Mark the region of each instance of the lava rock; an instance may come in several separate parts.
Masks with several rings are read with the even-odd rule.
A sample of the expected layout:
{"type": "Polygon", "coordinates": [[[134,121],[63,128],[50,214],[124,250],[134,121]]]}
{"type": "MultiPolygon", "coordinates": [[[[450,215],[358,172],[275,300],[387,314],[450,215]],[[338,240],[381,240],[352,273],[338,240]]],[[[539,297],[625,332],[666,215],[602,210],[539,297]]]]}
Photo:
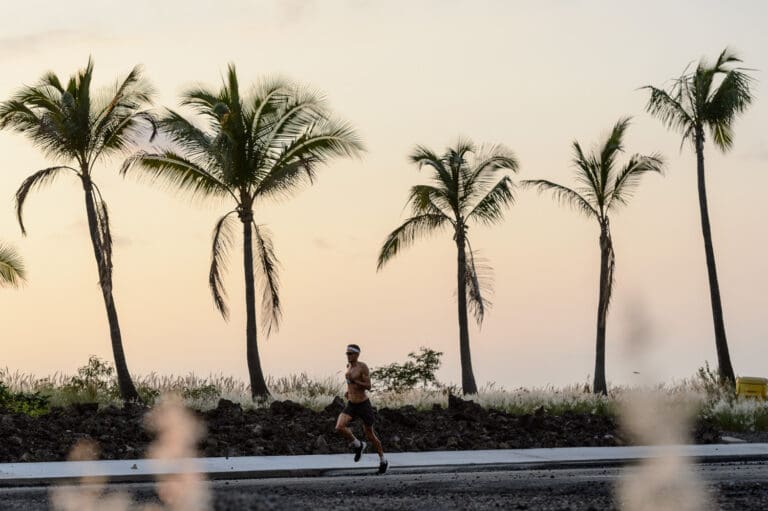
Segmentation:
{"type": "Polygon", "coordinates": [[[344,402],[339,396],[335,396],[332,402],[324,408],[324,412],[331,415],[336,416],[340,414],[343,410],[345,406],[344,402]]]}

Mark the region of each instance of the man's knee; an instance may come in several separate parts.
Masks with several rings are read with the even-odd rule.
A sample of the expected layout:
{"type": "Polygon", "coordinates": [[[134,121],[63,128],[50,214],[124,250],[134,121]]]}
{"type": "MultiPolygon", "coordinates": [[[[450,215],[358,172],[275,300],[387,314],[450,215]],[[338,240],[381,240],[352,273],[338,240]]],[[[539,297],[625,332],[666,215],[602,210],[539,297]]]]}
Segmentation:
{"type": "Polygon", "coordinates": [[[336,423],[335,430],[338,433],[343,433],[348,427],[348,421],[341,421],[341,420],[336,423]]]}

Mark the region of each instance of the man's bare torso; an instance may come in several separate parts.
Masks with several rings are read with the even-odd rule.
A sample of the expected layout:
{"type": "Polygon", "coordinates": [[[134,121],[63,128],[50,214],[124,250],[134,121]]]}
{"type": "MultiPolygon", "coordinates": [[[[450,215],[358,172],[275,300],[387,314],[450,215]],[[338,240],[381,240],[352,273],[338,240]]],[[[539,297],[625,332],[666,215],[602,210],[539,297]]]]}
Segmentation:
{"type": "Polygon", "coordinates": [[[350,402],[355,403],[360,403],[366,401],[367,397],[365,388],[355,383],[350,383],[353,381],[367,380],[369,378],[368,373],[368,368],[365,363],[358,361],[354,365],[348,366],[345,376],[347,383],[347,397],[350,402]]]}

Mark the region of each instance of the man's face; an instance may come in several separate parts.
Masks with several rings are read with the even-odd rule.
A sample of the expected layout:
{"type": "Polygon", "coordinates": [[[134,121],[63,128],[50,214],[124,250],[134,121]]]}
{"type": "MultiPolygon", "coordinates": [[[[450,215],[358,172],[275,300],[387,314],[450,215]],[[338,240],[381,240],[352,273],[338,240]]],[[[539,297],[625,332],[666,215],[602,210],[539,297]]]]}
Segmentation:
{"type": "Polygon", "coordinates": [[[359,357],[359,353],[353,352],[349,352],[349,350],[346,354],[348,362],[352,363],[357,361],[358,357],[359,357]]]}

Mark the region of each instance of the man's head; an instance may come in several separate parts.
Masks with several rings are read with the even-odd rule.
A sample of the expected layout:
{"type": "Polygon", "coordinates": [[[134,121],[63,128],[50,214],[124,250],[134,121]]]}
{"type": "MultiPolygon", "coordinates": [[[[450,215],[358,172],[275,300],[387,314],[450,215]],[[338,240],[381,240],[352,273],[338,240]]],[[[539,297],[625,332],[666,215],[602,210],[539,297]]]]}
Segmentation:
{"type": "Polygon", "coordinates": [[[360,352],[360,347],[356,344],[349,344],[346,348],[346,353],[348,362],[355,362],[358,360],[360,352]]]}

